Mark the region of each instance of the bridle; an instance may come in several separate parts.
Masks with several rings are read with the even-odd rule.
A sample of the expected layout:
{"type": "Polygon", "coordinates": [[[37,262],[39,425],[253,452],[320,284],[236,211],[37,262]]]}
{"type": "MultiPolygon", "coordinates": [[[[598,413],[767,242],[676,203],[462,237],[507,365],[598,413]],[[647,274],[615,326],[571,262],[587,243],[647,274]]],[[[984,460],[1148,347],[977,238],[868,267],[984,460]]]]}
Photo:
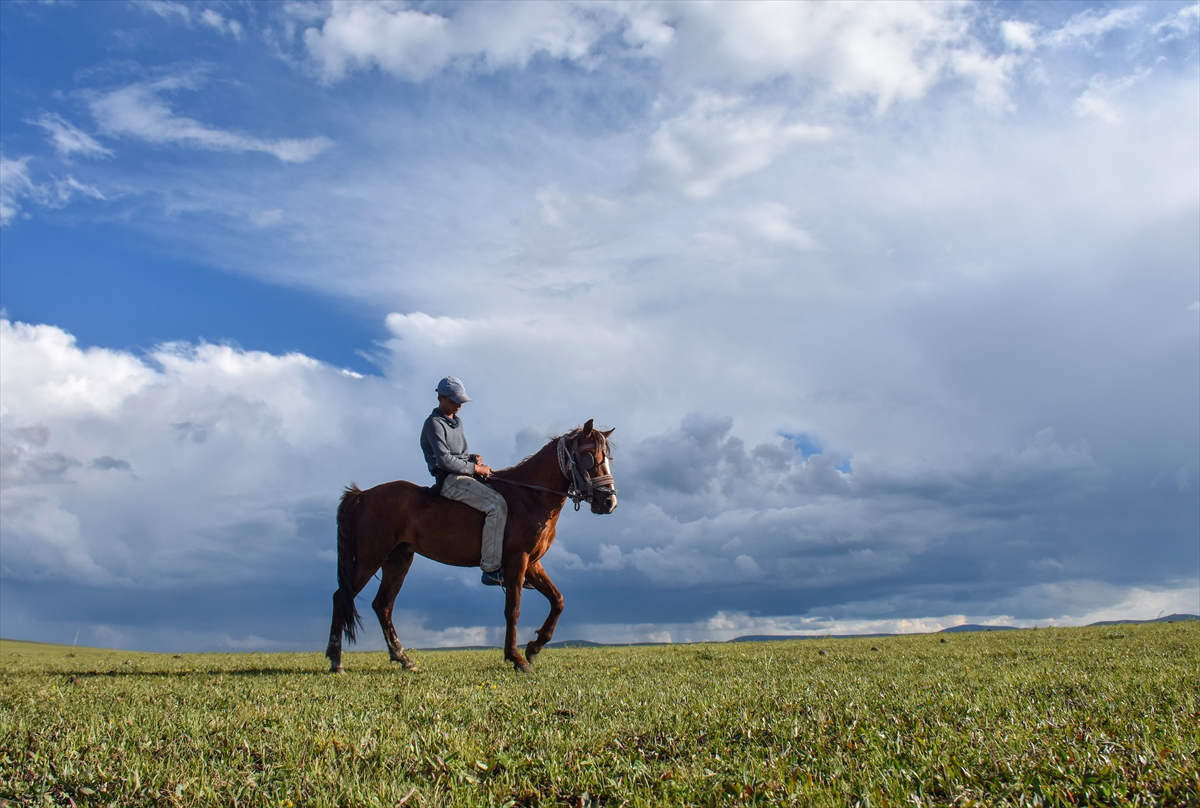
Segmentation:
{"type": "Polygon", "coordinates": [[[541,486],[493,476],[489,478],[489,482],[504,482],[508,484],[547,492],[560,496],[565,496],[573,500],[576,512],[580,509],[581,502],[593,503],[595,493],[617,495],[614,478],[609,474],[592,474],[599,471],[598,455],[607,461],[606,442],[602,434],[594,431],[592,442],[580,443],[581,435],[561,436],[557,444],[557,457],[560,471],[568,482],[568,490],[564,492],[541,486]]]}
{"type": "Polygon", "coordinates": [[[583,500],[591,504],[596,493],[616,495],[615,481],[610,474],[592,474],[600,470],[600,462],[597,457],[607,460],[606,441],[601,434],[593,430],[593,442],[580,444],[581,436],[575,435],[568,446],[566,436],[560,437],[557,448],[557,453],[560,470],[569,482],[569,488],[566,495],[573,500],[576,512],[580,509],[580,504],[583,500]]]}

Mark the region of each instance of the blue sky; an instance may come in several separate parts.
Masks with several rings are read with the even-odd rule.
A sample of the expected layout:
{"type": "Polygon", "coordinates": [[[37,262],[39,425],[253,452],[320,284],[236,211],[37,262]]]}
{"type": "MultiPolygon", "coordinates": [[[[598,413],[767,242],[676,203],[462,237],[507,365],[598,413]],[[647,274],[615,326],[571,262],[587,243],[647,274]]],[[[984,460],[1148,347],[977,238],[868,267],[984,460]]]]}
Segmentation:
{"type": "MultiPolygon", "coordinates": [[[[568,600],[558,637],[616,641],[727,639],[741,634],[929,630],[966,621],[1063,625],[1200,608],[1200,5],[1189,3],[882,4],[7,2],[0,4],[0,349],[0,635],[159,650],[319,648],[327,631],[336,497],[344,484],[426,479],[416,439],[441,375],[459,375],[475,400],[463,412],[472,444],[494,466],[508,465],[588,417],[615,429],[621,507],[611,517],[566,513],[546,565],[568,600]]],[[[499,641],[500,599],[471,573],[418,560],[397,604],[402,641],[418,647],[499,641]]],[[[524,612],[531,632],[541,611],[535,596],[524,612]]],[[[383,647],[373,628],[362,646],[383,647]]]]}

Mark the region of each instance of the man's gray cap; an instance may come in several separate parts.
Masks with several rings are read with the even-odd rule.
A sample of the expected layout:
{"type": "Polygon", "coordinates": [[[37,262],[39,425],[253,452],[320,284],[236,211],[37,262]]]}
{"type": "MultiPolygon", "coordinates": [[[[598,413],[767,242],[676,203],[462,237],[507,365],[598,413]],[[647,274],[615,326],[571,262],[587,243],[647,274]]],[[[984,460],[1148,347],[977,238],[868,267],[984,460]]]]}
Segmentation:
{"type": "Polygon", "coordinates": [[[437,385],[436,392],[441,396],[447,397],[459,404],[463,404],[472,400],[467,394],[461,381],[457,377],[449,376],[442,379],[437,385]]]}

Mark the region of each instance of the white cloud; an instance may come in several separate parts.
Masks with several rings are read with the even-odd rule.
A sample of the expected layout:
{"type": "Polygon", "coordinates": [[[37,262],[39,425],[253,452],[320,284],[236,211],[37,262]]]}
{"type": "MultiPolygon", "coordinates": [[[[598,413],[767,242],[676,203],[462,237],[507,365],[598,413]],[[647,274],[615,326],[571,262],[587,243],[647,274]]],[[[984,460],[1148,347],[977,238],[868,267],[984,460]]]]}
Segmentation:
{"type": "MultiPolygon", "coordinates": [[[[636,355],[645,353],[641,331],[634,326],[597,317],[581,330],[574,312],[549,310],[537,316],[521,317],[496,316],[480,318],[433,317],[422,312],[388,314],[385,324],[394,337],[382,344],[389,356],[380,359],[399,375],[436,379],[448,374],[450,365],[461,368],[460,377],[476,379],[473,384],[499,390],[506,386],[503,380],[517,374],[533,383],[549,384],[542,369],[556,367],[554,389],[594,383],[602,379],[611,391],[619,383],[616,373],[636,355]]],[[[578,413],[563,414],[572,401],[548,401],[542,416],[566,429],[586,419],[578,413]]],[[[423,392],[418,400],[423,405],[427,397],[423,392]]]]}
{"type": "Polygon", "coordinates": [[[236,39],[240,40],[243,35],[243,27],[238,21],[231,18],[226,18],[214,10],[210,8],[202,11],[199,16],[200,21],[204,24],[220,32],[231,36],[236,39]]]}
{"type": "Polygon", "coordinates": [[[767,167],[796,143],[827,140],[831,134],[828,128],[796,122],[784,122],[787,112],[783,107],[748,108],[743,98],[702,92],[692,103],[688,110],[676,117],[663,121],[650,139],[648,156],[651,166],[669,177],[686,195],[699,199],[715,196],[723,184],[767,167]]]}
{"type": "Polygon", "coordinates": [[[80,154],[86,157],[112,157],[114,153],[94,140],[91,136],[79,129],[56,113],[46,113],[28,122],[43,129],[48,133],[57,152],[61,157],[68,158],[74,154],[80,154]]]}
{"type": "MultiPolygon", "coordinates": [[[[1076,626],[1111,620],[1145,620],[1173,614],[1197,614],[1200,603],[1200,581],[1182,578],[1160,587],[1127,586],[1087,579],[1075,579],[1026,587],[1012,595],[1013,602],[1031,605],[1043,615],[1038,625],[1076,626]]],[[[1017,624],[1028,627],[1033,619],[1024,619],[1017,624]]]]}
{"type": "Polygon", "coordinates": [[[52,178],[46,182],[34,182],[28,167],[30,156],[11,160],[0,154],[0,225],[8,226],[21,212],[23,201],[27,200],[41,206],[54,209],[63,207],[79,195],[101,200],[105,199],[103,193],[95,187],[81,182],[70,175],[60,178],[52,178]]]}
{"type": "Polygon", "coordinates": [[[5,389],[0,415],[40,413],[70,417],[113,414],[124,400],[145,388],[153,380],[154,372],[140,361],[128,354],[98,349],[80,350],[72,336],[55,327],[43,325],[29,325],[1,320],[0,325],[0,344],[4,352],[0,377],[5,389]]]}
{"type": "Polygon", "coordinates": [[[758,83],[786,76],[803,85],[813,82],[839,97],[873,98],[880,113],[896,102],[920,99],[944,76],[956,72],[955,53],[977,49],[968,32],[973,9],[969,4],[885,2],[879,3],[695,3],[682,6],[672,15],[677,23],[673,51],[663,58],[668,72],[691,81],[758,83]]]}
{"type": "Polygon", "coordinates": [[[173,0],[134,0],[133,5],[154,14],[168,21],[191,22],[191,10],[187,4],[173,0]]]}
{"type": "MultiPolygon", "coordinates": [[[[613,27],[614,14],[607,7],[565,3],[545,4],[540,3],[466,4],[449,17],[397,4],[334,1],[320,26],[306,29],[303,40],[327,81],[338,81],[353,70],[377,68],[405,79],[420,80],[455,64],[490,71],[509,66],[523,67],[538,53],[555,59],[584,60],[599,37],[613,27]]],[[[661,29],[637,29],[644,42],[656,41],[662,36],[661,29]]]]}
{"type": "Polygon", "coordinates": [[[213,8],[202,8],[194,17],[192,12],[197,10],[199,6],[173,0],[134,0],[133,5],[156,15],[165,20],[190,26],[197,22],[240,41],[244,34],[244,28],[237,20],[225,17],[213,8]]]}
{"type": "Polygon", "coordinates": [[[0,154],[0,225],[8,225],[21,211],[20,199],[33,193],[34,186],[28,172],[28,162],[30,158],[9,159],[0,154]]]}
{"type": "Polygon", "coordinates": [[[169,77],[148,83],[137,83],[93,98],[89,103],[90,109],[102,131],[115,136],[133,136],[156,144],[177,143],[210,150],[238,152],[255,151],[271,154],[284,162],[306,162],[333,145],[330,139],[322,136],[304,139],[264,139],[209,126],[187,117],[176,115],[161,97],[161,93],[194,87],[194,82],[184,77],[169,77]]]}
{"type": "Polygon", "coordinates": [[[257,580],[270,559],[295,566],[323,565],[319,553],[328,547],[325,531],[305,533],[306,513],[333,508],[336,491],[352,478],[381,481],[396,474],[395,461],[362,442],[365,428],[394,446],[393,428],[413,428],[388,400],[387,387],[374,380],[354,377],[298,354],[278,356],[213,345],[165,345],[143,359],[121,351],[80,348],[69,334],[50,326],[31,326],[0,319],[0,383],[3,387],[2,418],[4,576],[18,580],[66,579],[96,585],[139,585],[165,581],[195,585],[231,580],[257,580]],[[364,412],[389,413],[375,425],[363,422],[364,412]]]}
{"type": "Polygon", "coordinates": [[[1197,582],[1179,581],[1177,586],[1153,589],[1115,586],[1085,579],[1048,587],[1032,587],[1015,597],[1036,601],[1038,610],[1034,615],[1018,617],[1006,612],[972,613],[942,613],[918,617],[888,617],[866,618],[847,613],[835,614],[822,610],[796,615],[754,615],[734,610],[719,610],[709,618],[677,623],[591,623],[572,627],[558,637],[579,636],[595,641],[614,643],[649,642],[725,642],[744,636],[792,636],[813,638],[881,634],[926,634],[966,624],[1023,628],[1084,625],[1107,620],[1145,620],[1176,613],[1196,614],[1199,606],[1197,582]],[[654,639],[657,634],[671,636],[670,640],[654,639]]]}
{"type": "Polygon", "coordinates": [[[57,578],[103,585],[115,582],[116,578],[96,561],[82,542],[80,522],[77,516],[54,506],[49,498],[25,495],[21,492],[6,489],[0,493],[0,507],[4,514],[5,555],[0,574],[10,578],[57,578]]]}
{"type": "Polygon", "coordinates": [[[1088,9],[1073,16],[1057,30],[1048,33],[1042,41],[1049,45],[1057,47],[1080,44],[1094,46],[1098,40],[1111,32],[1130,27],[1135,24],[1142,14],[1141,6],[1134,5],[1115,9],[1102,13],[1093,9],[1088,9]]]}
{"type": "MultiPolygon", "coordinates": [[[[955,75],[992,84],[985,96],[1001,92],[1011,62],[989,56],[969,33],[974,7],[965,3],[635,3],[629,4],[553,3],[466,4],[445,15],[402,4],[333,1],[319,25],[306,28],[303,40],[324,81],[340,81],[353,71],[374,68],[417,82],[447,69],[493,71],[507,67],[524,68],[537,54],[593,68],[607,58],[651,58],[659,62],[676,87],[689,88],[757,85],[786,76],[801,85],[813,83],[837,97],[874,99],[880,113],[898,101],[918,100],[946,76],[955,75]],[[607,50],[618,40],[626,49],[607,50]]],[[[311,18],[312,7],[298,7],[292,16],[311,18]]]]}
{"type": "Polygon", "coordinates": [[[746,220],[757,233],[769,241],[803,250],[817,249],[821,245],[811,233],[795,224],[791,213],[786,206],[778,203],[762,203],[746,213],[746,220]]]}
{"type": "Polygon", "coordinates": [[[1188,37],[1200,24],[1200,3],[1180,9],[1175,13],[1163,19],[1152,28],[1152,32],[1164,42],[1188,37]]]}
{"type": "Polygon", "coordinates": [[[490,329],[487,323],[474,323],[468,320],[450,317],[432,317],[422,312],[415,312],[411,314],[392,313],[387,316],[386,323],[389,330],[398,338],[441,347],[460,344],[470,338],[473,332],[478,333],[490,329]]]}
{"type": "Polygon", "coordinates": [[[65,206],[77,194],[104,201],[105,196],[98,188],[78,181],[72,175],[68,175],[64,178],[56,179],[51,183],[40,186],[35,197],[39,203],[48,207],[57,208],[65,206]]]}
{"type": "Polygon", "coordinates": [[[1116,99],[1130,88],[1148,78],[1152,72],[1148,69],[1140,69],[1134,73],[1117,79],[1112,79],[1102,74],[1092,76],[1088,83],[1088,88],[1079,97],[1073,105],[1074,112],[1081,117],[1092,117],[1113,125],[1121,123],[1124,118],[1116,99]]]}
{"type": "Polygon", "coordinates": [[[1037,47],[1036,37],[1038,26],[1032,23],[1016,20],[1006,20],[1001,23],[1001,33],[1007,45],[1014,50],[1023,51],[1032,51],[1037,47]]]}

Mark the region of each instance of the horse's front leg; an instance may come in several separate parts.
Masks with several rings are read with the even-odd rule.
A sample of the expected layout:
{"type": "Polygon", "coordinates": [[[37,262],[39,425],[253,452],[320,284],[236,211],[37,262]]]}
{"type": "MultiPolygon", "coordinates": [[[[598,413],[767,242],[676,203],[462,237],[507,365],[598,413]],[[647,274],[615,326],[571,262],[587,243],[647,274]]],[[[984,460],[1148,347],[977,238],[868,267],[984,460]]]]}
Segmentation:
{"type": "Polygon", "coordinates": [[[533,585],[535,589],[545,596],[550,602],[550,611],[544,623],[537,633],[535,638],[527,644],[525,651],[527,661],[532,664],[535,658],[552,639],[555,627],[564,607],[564,600],[560,592],[549,578],[538,560],[528,567],[525,578],[533,585]]]}
{"type": "Polygon", "coordinates": [[[530,672],[532,668],[521,655],[517,647],[517,626],[519,617],[521,596],[528,560],[528,554],[519,554],[507,559],[504,567],[506,600],[505,605],[506,630],[505,659],[512,662],[517,672],[530,672]]]}

